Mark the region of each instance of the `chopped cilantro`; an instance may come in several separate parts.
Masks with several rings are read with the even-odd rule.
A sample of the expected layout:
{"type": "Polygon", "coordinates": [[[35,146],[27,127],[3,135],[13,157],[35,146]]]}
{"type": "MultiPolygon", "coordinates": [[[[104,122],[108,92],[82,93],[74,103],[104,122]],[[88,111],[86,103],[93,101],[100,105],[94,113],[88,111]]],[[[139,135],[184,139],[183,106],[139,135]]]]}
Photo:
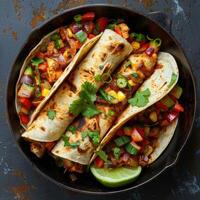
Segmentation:
{"type": "Polygon", "coordinates": [[[103,89],[100,89],[99,92],[100,95],[102,99],[103,99],[108,102],[110,102],[115,98],[105,92],[103,89]]]}
{"type": "Polygon", "coordinates": [[[171,77],[171,80],[168,86],[169,87],[171,87],[175,82],[177,78],[177,76],[174,72],[171,77]]]}
{"type": "Polygon", "coordinates": [[[115,113],[113,110],[108,110],[108,111],[107,115],[112,117],[113,115],[114,117],[115,113]]]}
{"type": "Polygon", "coordinates": [[[149,101],[149,98],[150,94],[151,94],[149,89],[147,89],[143,91],[137,91],[133,98],[132,98],[128,100],[129,104],[131,104],[133,106],[142,107],[146,106],[149,101]]]}
{"type": "Polygon", "coordinates": [[[82,139],[84,139],[88,136],[88,132],[86,131],[82,132],[81,133],[82,139]]]}
{"type": "Polygon", "coordinates": [[[99,131],[94,131],[88,130],[83,132],[82,131],[81,135],[83,139],[87,137],[87,135],[90,139],[91,137],[92,142],[95,146],[99,144],[100,140],[99,133],[99,131]]]}
{"type": "Polygon", "coordinates": [[[113,152],[115,159],[119,160],[118,159],[120,158],[121,152],[120,148],[119,147],[115,147],[113,150],[113,152]]]}
{"type": "Polygon", "coordinates": [[[71,143],[69,141],[69,137],[67,135],[63,135],[62,138],[64,142],[64,146],[67,146],[72,148],[76,148],[80,145],[80,141],[75,142],[71,143]]]}
{"type": "Polygon", "coordinates": [[[126,68],[131,66],[131,64],[132,64],[130,60],[129,60],[125,63],[124,67],[125,65],[126,68]]]}
{"type": "Polygon", "coordinates": [[[67,131],[69,131],[74,134],[76,132],[77,128],[73,126],[69,126],[67,129],[67,131]]]}
{"type": "Polygon", "coordinates": [[[97,151],[96,153],[104,162],[108,163],[108,155],[102,150],[97,151]]]}
{"type": "Polygon", "coordinates": [[[99,68],[101,71],[104,67],[104,65],[102,63],[100,66],[99,64],[99,68]]]}
{"type": "Polygon", "coordinates": [[[133,73],[131,74],[134,78],[138,78],[138,74],[137,73],[133,73]]]}
{"type": "Polygon", "coordinates": [[[102,113],[95,107],[97,106],[92,105],[88,105],[82,113],[83,116],[89,118],[93,117],[94,116],[100,114],[98,113],[102,113]]]}
{"type": "Polygon", "coordinates": [[[66,135],[63,135],[62,138],[64,142],[64,146],[70,146],[69,139],[70,138],[66,135]]]}
{"type": "Polygon", "coordinates": [[[34,59],[33,57],[31,61],[32,65],[33,65],[37,67],[38,67],[38,65],[44,62],[44,60],[40,58],[36,57],[34,57],[34,59]]]}
{"type": "Polygon", "coordinates": [[[56,111],[52,110],[48,110],[47,114],[49,119],[53,120],[54,119],[56,115],[56,111]]]}

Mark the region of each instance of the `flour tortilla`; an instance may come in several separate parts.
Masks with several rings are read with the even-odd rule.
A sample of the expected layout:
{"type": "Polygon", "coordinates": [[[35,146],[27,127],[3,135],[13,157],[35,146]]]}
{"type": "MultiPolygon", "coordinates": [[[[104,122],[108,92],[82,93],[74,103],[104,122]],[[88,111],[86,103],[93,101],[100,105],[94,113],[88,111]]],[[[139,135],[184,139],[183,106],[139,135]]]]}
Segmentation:
{"type": "MultiPolygon", "coordinates": [[[[80,62],[83,58],[99,39],[101,36],[101,34],[99,34],[99,35],[91,39],[86,41],[77,53],[73,59],[66,67],[62,74],[59,78],[54,84],[51,89],[49,93],[40,103],[31,115],[29,123],[26,126],[21,123],[21,124],[25,129],[30,126],[34,119],[35,119],[39,112],[52,95],[53,95],[60,85],[65,79],[73,69],[76,64],[80,62]]],[[[17,93],[21,85],[20,82],[21,79],[28,64],[35,55],[40,49],[40,48],[46,44],[50,41],[50,36],[58,30],[55,30],[47,35],[38,43],[36,47],[33,48],[26,58],[22,66],[18,80],[16,84],[15,107],[16,106],[17,113],[21,112],[20,111],[20,105],[17,100],[17,93]]]]}
{"type": "MultiPolygon", "coordinates": [[[[113,137],[118,129],[122,127],[123,125],[140,112],[144,110],[154,104],[160,100],[169,93],[176,84],[178,80],[179,76],[179,73],[177,64],[174,58],[171,54],[163,52],[160,52],[158,56],[158,64],[162,66],[162,67],[155,70],[155,71],[149,79],[145,81],[142,85],[138,90],[139,91],[143,91],[147,89],[151,90],[150,91],[149,102],[143,107],[138,107],[129,105],[119,117],[116,122],[115,124],[108,132],[101,142],[97,150],[98,151],[104,147],[113,137]],[[176,80],[172,82],[172,74],[176,75],[176,80]]],[[[168,128],[167,131],[166,137],[162,137],[160,140],[161,143],[159,148],[153,156],[154,157],[150,160],[155,160],[161,153],[166,147],[170,141],[173,135],[175,126],[171,125],[172,128],[168,128]]],[[[96,155],[95,153],[91,158],[90,163],[95,159],[96,155]]]]}
{"type": "Polygon", "coordinates": [[[58,140],[62,135],[65,131],[68,125],[73,121],[76,116],[71,115],[69,112],[69,106],[74,100],[78,99],[80,90],[83,83],[87,81],[94,84],[98,88],[104,83],[100,82],[96,82],[94,77],[98,74],[102,74],[108,71],[110,73],[131,53],[132,49],[131,45],[123,38],[119,35],[113,31],[107,29],[96,44],[90,51],[87,55],[62,84],[59,88],[51,98],[46,104],[44,108],[41,110],[36,119],[31,125],[21,136],[29,140],[44,142],[50,142],[58,140]],[[49,119],[47,114],[49,110],[53,110],[57,113],[53,120],[49,119]],[[99,67],[100,65],[104,66],[103,69],[99,67]]]}

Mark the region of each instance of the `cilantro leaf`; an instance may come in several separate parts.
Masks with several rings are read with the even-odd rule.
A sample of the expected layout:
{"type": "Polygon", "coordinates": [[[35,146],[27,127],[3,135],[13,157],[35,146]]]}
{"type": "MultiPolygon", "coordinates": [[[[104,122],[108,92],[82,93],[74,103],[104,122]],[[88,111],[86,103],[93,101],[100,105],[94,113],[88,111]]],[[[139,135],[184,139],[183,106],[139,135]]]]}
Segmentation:
{"type": "Polygon", "coordinates": [[[67,146],[72,148],[76,148],[80,145],[80,141],[75,142],[71,143],[69,141],[69,137],[67,135],[63,135],[62,138],[64,142],[64,146],[66,147],[67,146]]]}
{"type": "Polygon", "coordinates": [[[66,135],[63,135],[62,138],[64,142],[64,146],[70,146],[69,139],[70,138],[66,135]]]}
{"type": "Polygon", "coordinates": [[[95,94],[97,92],[97,88],[91,83],[86,81],[86,82],[83,83],[81,87],[82,90],[86,91],[91,94],[95,94]]]}
{"type": "Polygon", "coordinates": [[[121,152],[120,148],[119,147],[115,147],[113,150],[113,152],[115,159],[119,160],[118,159],[120,158],[121,152]]]}
{"type": "Polygon", "coordinates": [[[108,163],[108,155],[102,150],[97,151],[96,153],[104,162],[108,163]]]}
{"type": "Polygon", "coordinates": [[[82,100],[80,99],[73,101],[72,104],[71,103],[69,109],[70,113],[71,113],[77,116],[78,115],[80,114],[83,108],[82,100]]]}
{"type": "Polygon", "coordinates": [[[53,120],[54,119],[56,115],[56,111],[52,110],[48,110],[47,113],[49,119],[53,120]]]}
{"type": "Polygon", "coordinates": [[[131,104],[133,106],[142,107],[146,106],[149,101],[149,98],[150,94],[151,94],[149,89],[147,89],[143,91],[137,91],[133,97],[134,98],[132,98],[128,100],[129,104],[131,104]]]}
{"type": "Polygon", "coordinates": [[[94,103],[96,99],[96,95],[97,89],[94,85],[88,82],[86,82],[82,84],[81,89],[78,100],[73,101],[69,108],[70,113],[71,113],[77,116],[78,115],[81,113],[84,116],[89,118],[94,116],[100,113],[100,111],[95,107],[94,103]]]}
{"type": "Polygon", "coordinates": [[[86,131],[82,132],[81,133],[82,139],[84,139],[88,136],[88,132],[86,131]]]}
{"type": "Polygon", "coordinates": [[[80,145],[80,141],[76,141],[78,142],[70,143],[70,147],[72,148],[76,148],[80,145]]]}
{"type": "Polygon", "coordinates": [[[98,131],[90,131],[89,130],[88,135],[92,140],[92,142],[95,146],[99,144],[100,140],[99,133],[98,131]]]}
{"type": "Polygon", "coordinates": [[[76,132],[77,128],[71,125],[71,127],[70,125],[67,129],[67,131],[69,131],[73,134],[76,132]]]}
{"type": "Polygon", "coordinates": [[[177,78],[177,76],[174,72],[171,77],[171,80],[168,86],[169,87],[171,87],[175,82],[177,78]]]}
{"type": "Polygon", "coordinates": [[[137,73],[133,73],[131,74],[134,78],[138,78],[138,74],[137,73]]]}
{"type": "Polygon", "coordinates": [[[95,107],[97,106],[91,105],[89,107],[88,105],[82,113],[83,116],[89,118],[93,117],[94,116],[100,114],[98,113],[102,113],[95,107]]]}
{"type": "Polygon", "coordinates": [[[33,65],[37,67],[38,67],[39,64],[44,62],[44,60],[40,58],[36,57],[34,57],[34,59],[33,57],[31,61],[32,65],[33,65]]]}
{"type": "Polygon", "coordinates": [[[88,136],[90,139],[91,137],[92,142],[95,146],[99,144],[100,140],[99,133],[99,131],[95,131],[87,130],[81,133],[82,139],[86,138],[88,136]]]}

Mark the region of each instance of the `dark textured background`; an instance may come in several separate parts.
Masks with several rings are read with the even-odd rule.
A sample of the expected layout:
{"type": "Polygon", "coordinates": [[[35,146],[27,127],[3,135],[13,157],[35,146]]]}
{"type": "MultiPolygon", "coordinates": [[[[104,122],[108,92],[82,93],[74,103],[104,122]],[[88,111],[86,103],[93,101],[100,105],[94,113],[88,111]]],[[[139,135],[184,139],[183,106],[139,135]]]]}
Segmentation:
{"type": "MultiPolygon", "coordinates": [[[[194,0],[109,0],[105,1],[101,0],[90,0],[88,1],[82,0],[0,0],[0,113],[1,111],[0,120],[0,200],[9,200],[13,199],[22,200],[47,200],[82,199],[104,199],[103,197],[91,196],[86,196],[82,194],[68,192],[48,181],[35,172],[20,154],[11,136],[6,117],[5,104],[5,95],[7,78],[15,58],[20,48],[27,38],[32,29],[54,15],[68,8],[89,3],[107,3],[118,4],[128,7],[145,14],[154,11],[161,11],[167,14],[172,20],[172,33],[178,40],[185,51],[193,70],[196,79],[198,94],[200,89],[199,87],[200,81],[199,77],[200,69],[200,36],[200,0],[194,0]]],[[[128,193],[122,196],[115,196],[106,197],[106,199],[111,199],[144,200],[148,199],[159,200],[200,199],[200,116],[199,111],[200,107],[198,106],[196,118],[192,134],[176,166],[169,170],[154,181],[145,186],[139,190],[128,193]]]]}

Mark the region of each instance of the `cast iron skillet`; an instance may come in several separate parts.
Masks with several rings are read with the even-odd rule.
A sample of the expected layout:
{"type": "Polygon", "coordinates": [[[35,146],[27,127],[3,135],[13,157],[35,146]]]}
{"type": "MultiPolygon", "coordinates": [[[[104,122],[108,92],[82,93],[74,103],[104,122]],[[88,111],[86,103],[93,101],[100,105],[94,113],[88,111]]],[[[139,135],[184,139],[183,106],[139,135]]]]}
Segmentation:
{"type": "MultiPolygon", "coordinates": [[[[191,132],[196,108],[196,92],[194,80],[189,64],[180,46],[171,34],[168,33],[165,29],[149,18],[132,10],[118,6],[108,5],[104,5],[88,5],[70,9],[54,17],[38,28],[34,30],[28,38],[17,57],[11,70],[7,87],[7,109],[10,126],[15,140],[20,150],[27,159],[33,168],[37,170],[42,175],[58,185],[66,189],[78,192],[98,194],[111,194],[128,191],[140,187],[154,179],[168,168],[174,165],[191,132]],[[133,26],[135,32],[140,32],[145,33],[152,37],[160,37],[163,42],[161,51],[166,51],[174,55],[178,64],[180,72],[180,77],[179,84],[183,87],[184,91],[181,103],[184,105],[185,111],[181,116],[174,137],[172,141],[160,158],[150,166],[148,168],[144,169],[138,180],[133,183],[120,188],[109,189],[101,185],[94,179],[92,175],[88,173],[80,176],[76,182],[71,182],[68,176],[63,174],[63,169],[59,169],[55,164],[53,160],[47,156],[42,159],[37,159],[29,150],[28,144],[20,138],[20,134],[24,131],[20,125],[16,111],[14,102],[15,94],[15,86],[19,73],[21,67],[24,60],[30,51],[40,40],[44,36],[53,30],[61,26],[69,24],[75,14],[87,12],[85,11],[94,11],[97,16],[106,16],[112,18],[124,18],[129,25],[133,26]]],[[[159,15],[158,21],[164,25],[169,25],[168,20],[164,17],[159,15]]]]}

